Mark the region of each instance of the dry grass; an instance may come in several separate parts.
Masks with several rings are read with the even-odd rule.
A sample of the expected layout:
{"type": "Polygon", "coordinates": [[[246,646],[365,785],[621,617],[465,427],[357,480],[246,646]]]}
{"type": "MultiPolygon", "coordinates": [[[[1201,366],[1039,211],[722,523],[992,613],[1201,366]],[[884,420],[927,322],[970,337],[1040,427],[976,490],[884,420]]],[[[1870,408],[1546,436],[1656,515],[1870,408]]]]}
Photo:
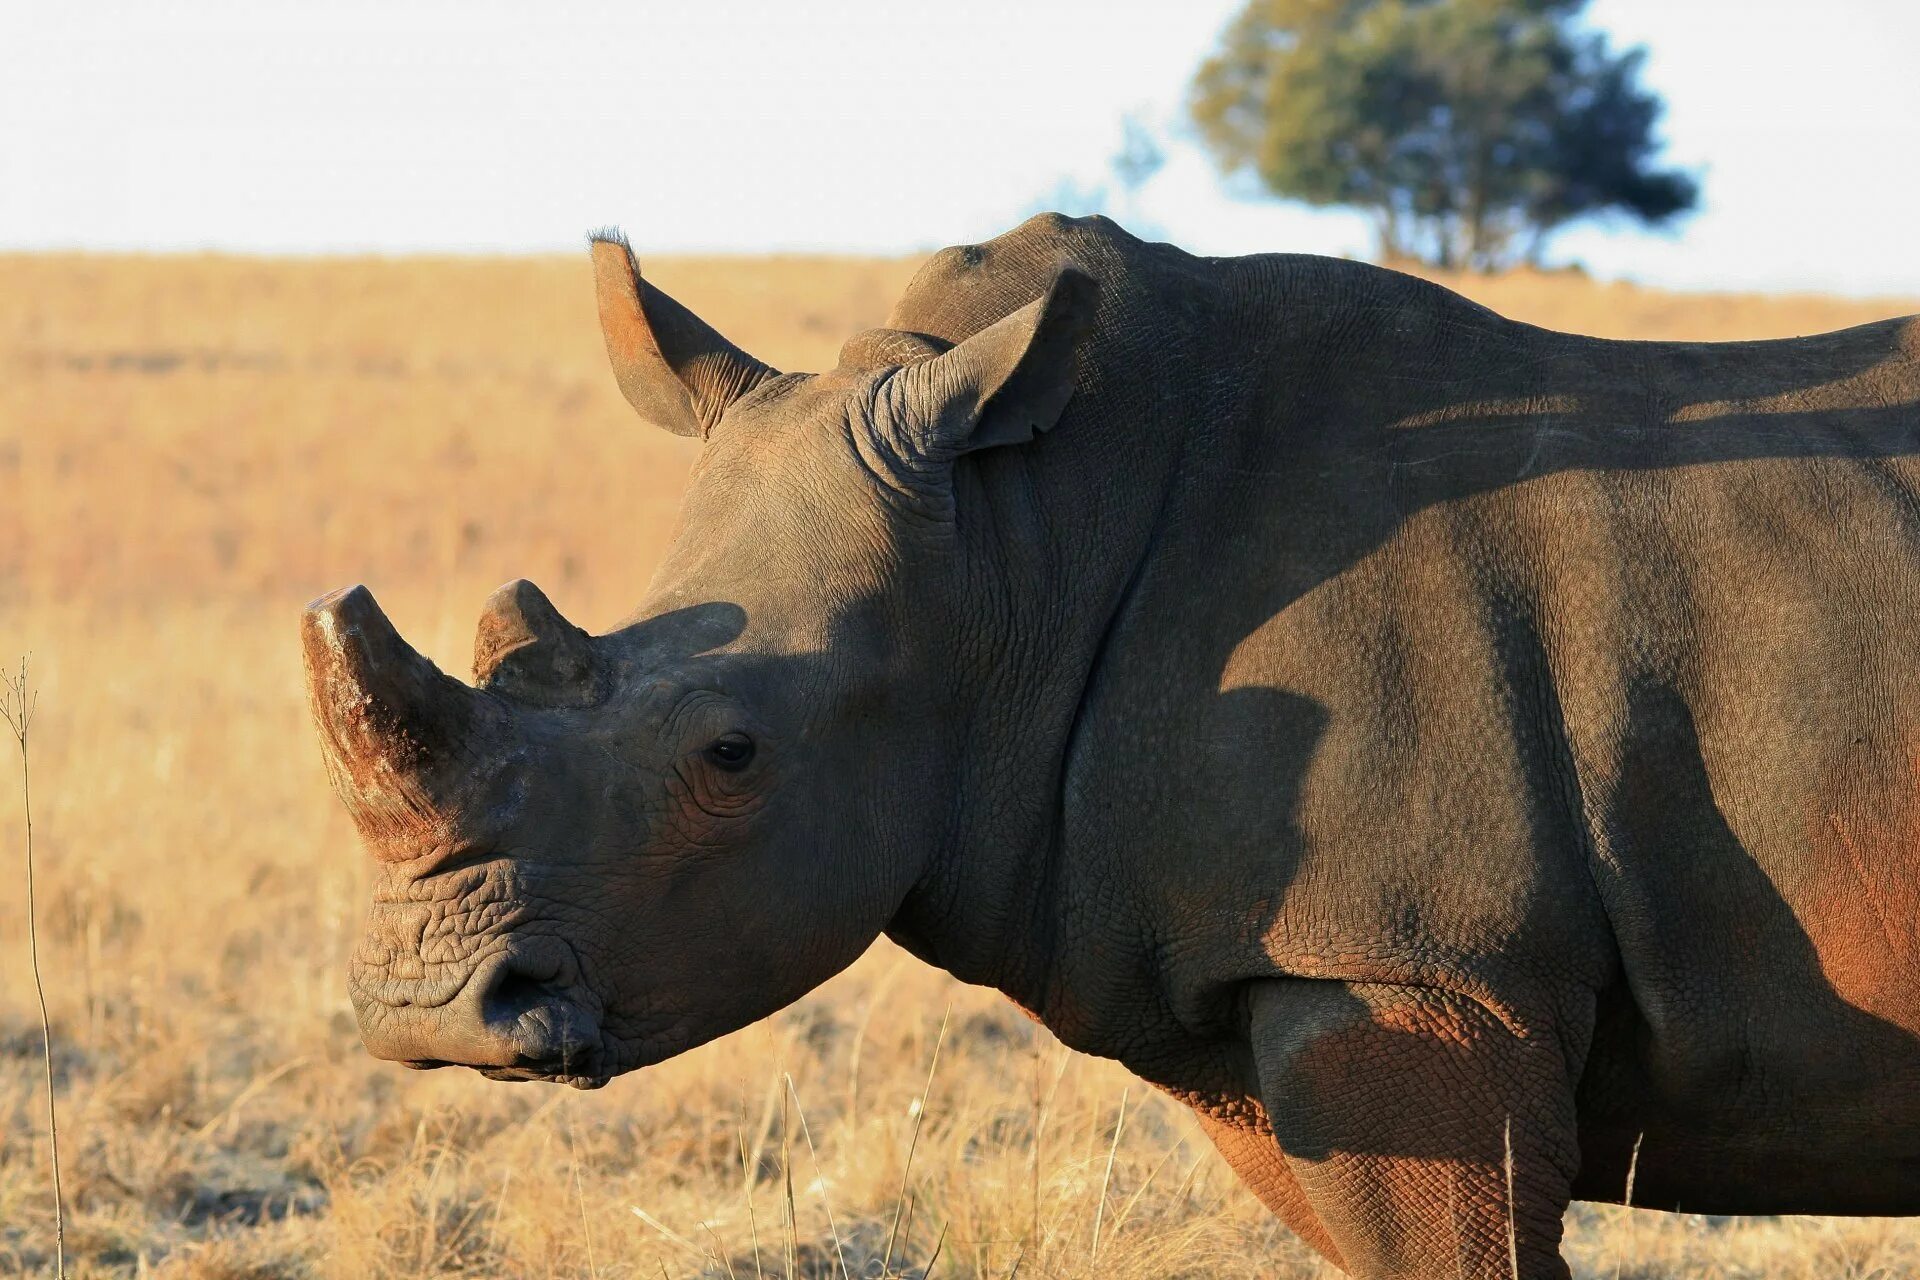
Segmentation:
{"type": "MultiPolygon", "coordinates": [[[[463,670],[478,602],[500,580],[532,576],[580,623],[606,627],[632,603],[668,534],[691,449],[632,421],[602,364],[583,254],[576,260],[285,263],[215,259],[0,258],[0,656],[30,650],[44,696],[34,730],[35,825],[75,1275],[266,1276],[746,1276],[877,1272],[892,1234],[894,1267],[951,1276],[1324,1275],[1234,1182],[1180,1112],[1109,1064],[1070,1056],[991,993],[961,988],[883,945],[800,1007],[595,1095],[505,1086],[450,1071],[417,1077],[361,1054],[341,981],[365,886],[348,825],[328,794],[301,696],[293,627],[302,601],[351,580],[371,583],[405,632],[445,666],[463,670]],[[952,1006],[940,1068],[926,1087],[936,1033],[952,1006]]],[[[1733,1224],[1582,1208],[1570,1217],[1584,1276],[1855,1276],[1920,1274],[1920,1230],[1883,1222],[1767,1221],[1733,1224]]],[[[778,261],[651,263],[657,277],[759,355],[787,367],[820,367],[846,334],[880,319],[913,263],[778,261]]],[[[37,1025],[25,968],[17,794],[0,787],[0,1274],[49,1272],[52,1236],[37,1025]]],[[[1904,308],[1819,300],[1680,298],[1558,277],[1469,283],[1502,310],[1565,327],[1630,336],[1762,336],[1834,327],[1904,308]]]]}

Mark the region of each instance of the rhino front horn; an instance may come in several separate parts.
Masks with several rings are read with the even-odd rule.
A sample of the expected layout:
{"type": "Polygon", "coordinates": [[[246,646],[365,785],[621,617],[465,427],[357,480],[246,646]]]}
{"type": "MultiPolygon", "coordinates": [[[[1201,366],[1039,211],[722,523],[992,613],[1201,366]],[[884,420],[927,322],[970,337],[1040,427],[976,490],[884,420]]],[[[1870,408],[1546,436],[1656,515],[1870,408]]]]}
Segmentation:
{"type": "Polygon", "coordinates": [[[566,620],[538,587],[523,578],[496,589],[484,607],[475,642],[474,677],[477,684],[517,700],[538,705],[581,707],[594,705],[605,697],[604,667],[589,635],[566,620]]]}
{"type": "Polygon", "coordinates": [[[497,738],[505,712],[490,698],[446,675],[400,637],[365,586],[354,586],[323,596],[308,606],[303,621],[303,651],[311,705],[334,786],[378,854],[389,841],[419,837],[422,827],[432,827],[497,738]]]}

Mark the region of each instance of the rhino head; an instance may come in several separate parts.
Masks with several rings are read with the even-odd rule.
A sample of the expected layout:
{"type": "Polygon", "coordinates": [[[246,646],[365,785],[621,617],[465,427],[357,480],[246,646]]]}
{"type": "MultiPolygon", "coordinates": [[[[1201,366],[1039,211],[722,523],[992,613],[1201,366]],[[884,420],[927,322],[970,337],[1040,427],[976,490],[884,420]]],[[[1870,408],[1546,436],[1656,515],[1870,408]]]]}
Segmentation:
{"type": "Polygon", "coordinates": [[[1022,442],[1053,425],[1073,392],[1076,344],[1093,315],[1094,282],[1064,267],[1032,302],[954,343],[911,332],[877,329],[850,340],[831,373],[784,375],[744,353],[643,278],[625,243],[609,233],[592,244],[600,318],[618,384],[643,420],[706,440],[669,553],[632,621],[598,637],[569,624],[531,583],[505,586],[485,605],[470,685],[441,673],[397,634],[363,586],[334,593],[310,604],[302,628],[308,685],[330,775],[376,865],[373,907],[349,979],[368,1050],[417,1067],[464,1064],[501,1079],[551,1079],[589,1088],[743,1026],[788,1004],[850,963],[879,935],[938,858],[953,810],[968,620],[954,615],[953,466],[967,451],[1022,442]]]}

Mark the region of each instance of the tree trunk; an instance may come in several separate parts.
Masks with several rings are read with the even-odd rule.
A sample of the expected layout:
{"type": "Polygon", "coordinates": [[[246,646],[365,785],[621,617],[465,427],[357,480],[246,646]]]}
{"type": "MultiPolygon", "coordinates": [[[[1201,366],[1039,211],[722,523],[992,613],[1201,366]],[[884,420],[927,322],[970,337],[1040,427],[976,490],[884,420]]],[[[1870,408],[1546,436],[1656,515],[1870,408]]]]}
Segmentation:
{"type": "Polygon", "coordinates": [[[1557,227],[1552,224],[1541,223],[1535,225],[1532,229],[1524,256],[1526,265],[1536,270],[1542,268],[1546,243],[1557,227]]]}
{"type": "Polygon", "coordinates": [[[1401,227],[1398,211],[1392,204],[1390,199],[1377,210],[1376,232],[1381,262],[1390,263],[1404,259],[1406,255],[1406,247],[1401,227]]]}

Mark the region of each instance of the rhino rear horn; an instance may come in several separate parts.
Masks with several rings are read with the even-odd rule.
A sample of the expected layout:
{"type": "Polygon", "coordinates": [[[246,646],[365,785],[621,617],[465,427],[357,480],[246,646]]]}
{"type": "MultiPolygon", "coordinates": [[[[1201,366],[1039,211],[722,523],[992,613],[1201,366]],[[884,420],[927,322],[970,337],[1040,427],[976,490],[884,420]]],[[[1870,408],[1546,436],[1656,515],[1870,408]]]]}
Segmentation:
{"type": "Polygon", "coordinates": [[[377,852],[390,857],[382,847],[399,840],[416,851],[423,828],[434,829],[481,764],[497,753],[504,728],[504,709],[491,698],[446,675],[402,639],[365,586],[354,586],[319,598],[307,607],[301,633],[310,701],[334,787],[377,852]]]}
{"type": "Polygon", "coordinates": [[[535,584],[519,579],[496,590],[484,606],[475,644],[474,679],[481,686],[533,704],[581,707],[601,702],[605,694],[605,668],[588,634],[565,619],[535,584]]]}
{"type": "Polygon", "coordinates": [[[774,369],[744,352],[672,298],[645,280],[627,242],[618,231],[609,229],[592,234],[591,247],[600,322],[610,361],[622,393],[643,419],[677,435],[705,437],[729,405],[757,385],[777,375],[774,369]]]}

